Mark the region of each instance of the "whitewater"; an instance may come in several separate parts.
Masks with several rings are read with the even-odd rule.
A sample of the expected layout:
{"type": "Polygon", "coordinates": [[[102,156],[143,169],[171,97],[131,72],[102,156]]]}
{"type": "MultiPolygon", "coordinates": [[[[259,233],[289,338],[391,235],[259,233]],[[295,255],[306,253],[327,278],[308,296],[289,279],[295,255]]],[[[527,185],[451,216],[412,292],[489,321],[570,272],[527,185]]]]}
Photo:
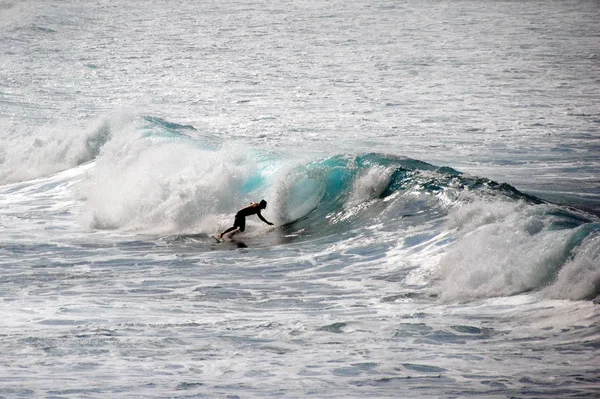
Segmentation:
{"type": "Polygon", "coordinates": [[[596,398],[600,393],[600,7],[596,1],[551,2],[403,1],[158,1],[0,1],[0,398],[596,398]],[[231,226],[236,211],[263,198],[269,203],[263,213],[273,228],[251,215],[244,232],[221,244],[209,237],[231,226]]]}

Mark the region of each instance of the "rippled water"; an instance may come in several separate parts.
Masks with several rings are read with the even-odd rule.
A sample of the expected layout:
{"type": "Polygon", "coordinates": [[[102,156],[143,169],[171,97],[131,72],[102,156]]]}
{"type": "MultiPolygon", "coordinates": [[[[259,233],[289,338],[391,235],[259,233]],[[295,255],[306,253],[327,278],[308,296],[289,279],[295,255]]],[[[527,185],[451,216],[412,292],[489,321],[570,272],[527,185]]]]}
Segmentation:
{"type": "Polygon", "coordinates": [[[562,2],[221,2],[10,2],[0,2],[0,392],[1,398],[276,397],[356,398],[361,397],[596,397],[598,392],[600,259],[599,102],[600,7],[594,1],[562,2]],[[216,243],[208,236],[229,226],[237,209],[264,198],[270,203],[263,215],[277,226],[271,229],[252,216],[235,242],[216,243]]]}

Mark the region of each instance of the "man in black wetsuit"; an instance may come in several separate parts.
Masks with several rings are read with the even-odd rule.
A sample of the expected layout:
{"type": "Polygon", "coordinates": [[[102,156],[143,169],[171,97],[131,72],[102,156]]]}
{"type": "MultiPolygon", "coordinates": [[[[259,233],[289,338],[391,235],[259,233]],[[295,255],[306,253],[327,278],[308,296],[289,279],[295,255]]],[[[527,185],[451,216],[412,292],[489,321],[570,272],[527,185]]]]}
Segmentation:
{"type": "Polygon", "coordinates": [[[231,236],[245,230],[245,223],[246,225],[245,217],[256,214],[263,222],[269,225],[274,225],[265,219],[261,214],[261,210],[266,209],[267,203],[264,199],[257,203],[253,203],[249,206],[244,208],[237,212],[234,221],[234,225],[216,237],[221,240],[224,235],[232,231],[237,229],[237,231],[233,232],[231,236]]]}

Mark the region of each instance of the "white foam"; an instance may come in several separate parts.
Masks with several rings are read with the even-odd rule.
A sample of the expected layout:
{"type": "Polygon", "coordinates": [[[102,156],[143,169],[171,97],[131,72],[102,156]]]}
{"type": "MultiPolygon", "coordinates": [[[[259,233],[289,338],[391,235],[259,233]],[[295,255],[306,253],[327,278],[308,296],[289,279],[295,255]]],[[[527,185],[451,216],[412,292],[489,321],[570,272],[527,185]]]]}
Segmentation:
{"type": "Polygon", "coordinates": [[[551,219],[543,213],[547,206],[533,206],[522,203],[477,201],[463,206],[451,215],[448,226],[457,229],[459,239],[440,260],[436,276],[438,280],[434,286],[433,291],[446,301],[465,300],[497,296],[506,296],[541,288],[554,274],[566,259],[571,230],[557,230],[547,229],[551,219]]]}
{"type": "Polygon", "coordinates": [[[131,114],[118,112],[98,119],[84,127],[58,121],[38,128],[32,131],[25,132],[13,127],[13,134],[1,137],[2,141],[0,147],[0,184],[24,181],[46,176],[75,167],[83,163],[91,161],[97,153],[104,142],[110,139],[111,132],[120,130],[122,126],[131,122],[131,114]]]}
{"type": "Polygon", "coordinates": [[[321,179],[312,177],[305,169],[297,169],[301,162],[297,161],[296,162],[282,165],[279,172],[274,177],[274,183],[272,188],[269,193],[269,197],[273,199],[274,209],[280,222],[284,223],[298,220],[307,215],[316,208],[321,200],[326,189],[321,179]]]}
{"type": "Polygon", "coordinates": [[[555,282],[544,291],[545,295],[552,298],[577,300],[588,299],[592,299],[600,293],[600,236],[596,235],[585,240],[580,247],[576,248],[574,256],[562,268],[559,273],[555,282]]]}
{"type": "Polygon", "coordinates": [[[376,166],[366,170],[355,178],[350,196],[347,202],[347,207],[352,207],[373,199],[379,197],[389,185],[392,177],[393,170],[380,166],[376,166]]]}
{"type": "Polygon", "coordinates": [[[215,232],[215,226],[229,218],[229,214],[242,204],[250,201],[240,189],[257,168],[255,163],[247,154],[247,150],[235,144],[227,144],[217,151],[203,150],[190,141],[161,140],[145,134],[135,123],[122,131],[103,148],[94,170],[89,173],[79,192],[85,203],[84,218],[90,227],[101,229],[123,229],[149,233],[192,232],[215,232]]]}

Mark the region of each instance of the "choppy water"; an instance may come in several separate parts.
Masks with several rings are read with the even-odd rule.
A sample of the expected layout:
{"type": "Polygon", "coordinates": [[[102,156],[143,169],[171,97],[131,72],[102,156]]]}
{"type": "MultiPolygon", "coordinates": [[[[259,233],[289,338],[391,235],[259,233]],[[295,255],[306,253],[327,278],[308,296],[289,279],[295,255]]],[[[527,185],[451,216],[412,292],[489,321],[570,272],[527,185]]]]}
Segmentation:
{"type": "Polygon", "coordinates": [[[600,7],[594,1],[560,2],[202,2],[9,2],[0,5],[0,397],[104,398],[163,397],[330,397],[596,397],[599,391],[600,177],[600,7]],[[218,244],[208,236],[229,226],[237,209],[265,197],[269,204],[263,215],[277,225],[272,229],[253,217],[237,241],[218,244]]]}

